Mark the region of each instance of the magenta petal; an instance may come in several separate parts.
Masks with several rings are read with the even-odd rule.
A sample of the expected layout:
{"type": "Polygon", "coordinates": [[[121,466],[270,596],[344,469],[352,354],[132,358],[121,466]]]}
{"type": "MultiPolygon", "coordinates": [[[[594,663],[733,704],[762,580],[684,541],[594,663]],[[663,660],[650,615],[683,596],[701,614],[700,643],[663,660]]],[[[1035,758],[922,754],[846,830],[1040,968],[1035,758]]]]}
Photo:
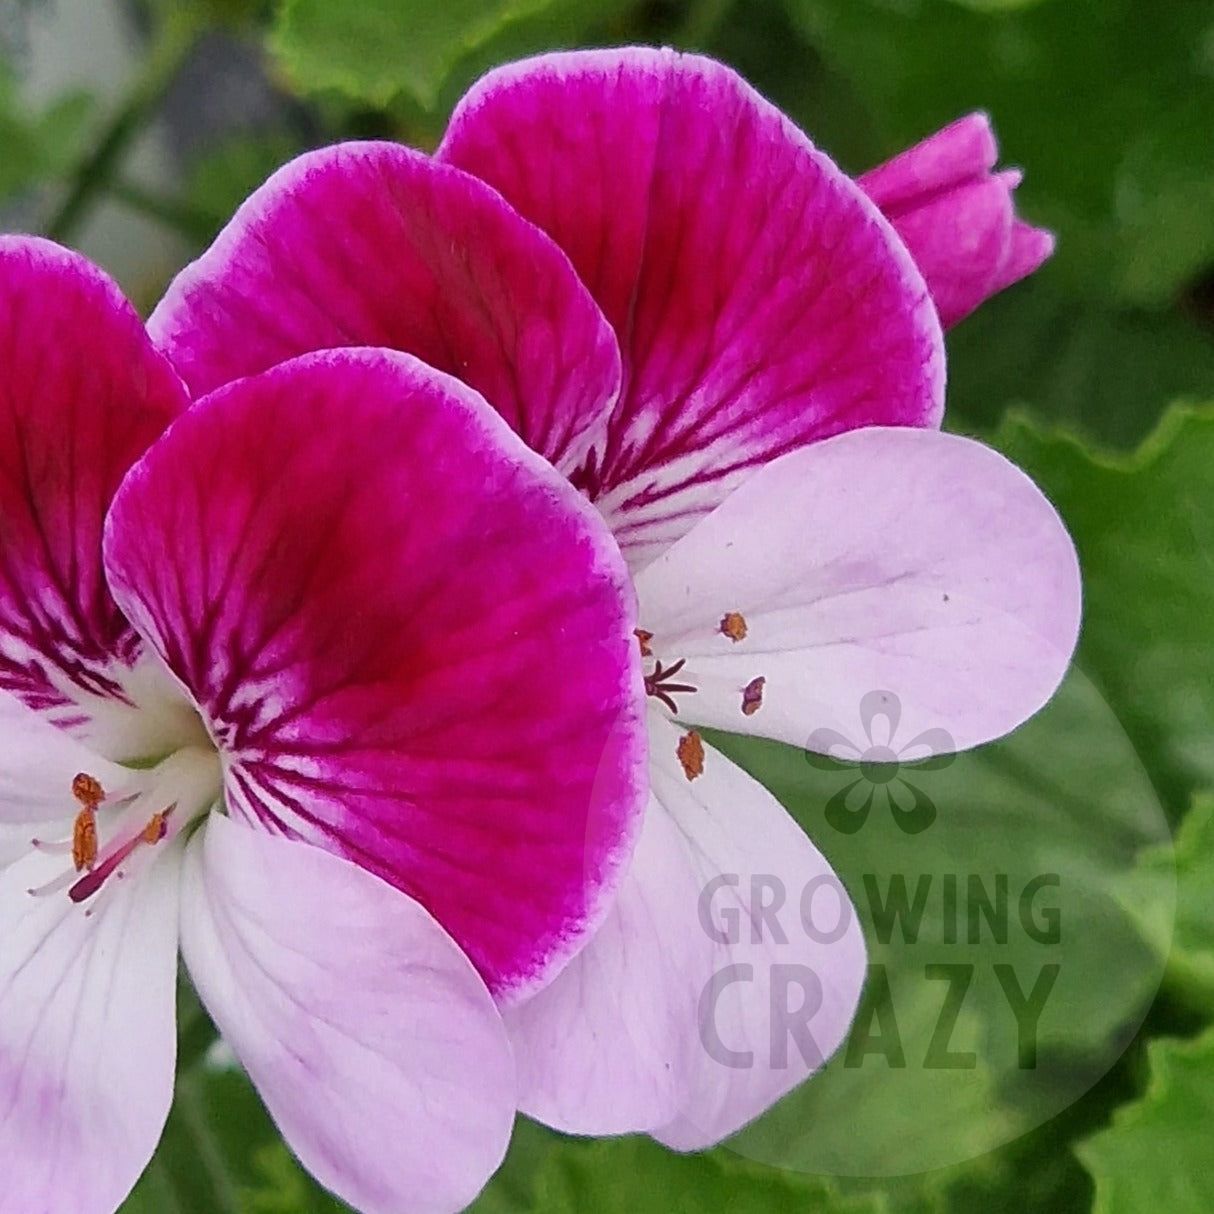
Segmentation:
{"type": "Polygon", "coordinates": [[[945,326],[957,323],[987,299],[1036,270],[1053,251],[1053,235],[1016,219],[1013,193],[1021,178],[1019,171],[993,172],[999,150],[987,116],[977,113],[962,118],[859,178],[859,183],[892,223],[922,271],[945,326]]]}
{"type": "Polygon", "coordinates": [[[627,50],[548,55],[490,73],[460,103],[438,156],[481,176],[561,245],[617,330],[625,364],[625,392],[603,443],[579,479],[607,516],[634,566],[650,560],[714,507],[749,470],[809,441],[870,423],[934,426],[942,413],[943,359],[939,326],[924,285],[903,246],[861,190],[780,113],[722,64],[665,50],[627,50]]]}
{"type": "Polygon", "coordinates": [[[208,252],[176,278],[148,324],[196,395],[306,352],[336,347],[381,346],[401,350],[462,379],[488,399],[532,448],[569,472],[594,438],[619,389],[619,355],[612,332],[560,251],[478,180],[409,149],[388,143],[350,143],[303,155],[277,173],[244,204],[208,252]]]}
{"type": "Polygon", "coordinates": [[[1035,227],[1015,219],[1004,259],[991,283],[992,292],[998,292],[1032,274],[1053,254],[1056,242],[1053,234],[1046,230],[1035,227]]]}
{"type": "Polygon", "coordinates": [[[499,997],[543,981],[605,912],[642,812],[644,745],[632,594],[620,556],[597,515],[550,466],[524,446],[474,392],[403,354],[353,349],[312,355],[220,390],[196,404],[129,475],[112,510],[106,566],[120,604],[194,696],[226,758],[228,802],[235,816],[315,841],[377,873],[422,903],[463,948],[499,997]]]}
{"type": "Polygon", "coordinates": [[[996,292],[996,274],[1007,257],[1012,237],[1013,213],[1009,190],[994,176],[954,187],[921,202],[894,220],[898,230],[927,277],[943,324],[951,326],[961,320],[996,292]]]}
{"type": "Polygon", "coordinates": [[[994,133],[987,115],[979,112],[963,116],[920,143],[864,174],[859,183],[887,217],[893,220],[918,204],[925,194],[940,191],[984,177],[996,164],[998,149],[994,133]]]}
{"type": "Polygon", "coordinates": [[[83,699],[120,695],[116,669],[132,661],[138,641],[107,590],[102,568],[101,537],[106,509],[124,474],[186,404],[184,390],[163,358],[153,349],[134,310],[109,278],[85,259],[45,240],[26,237],[0,237],[0,592],[0,688],[65,725],[81,724],[83,699]]]}

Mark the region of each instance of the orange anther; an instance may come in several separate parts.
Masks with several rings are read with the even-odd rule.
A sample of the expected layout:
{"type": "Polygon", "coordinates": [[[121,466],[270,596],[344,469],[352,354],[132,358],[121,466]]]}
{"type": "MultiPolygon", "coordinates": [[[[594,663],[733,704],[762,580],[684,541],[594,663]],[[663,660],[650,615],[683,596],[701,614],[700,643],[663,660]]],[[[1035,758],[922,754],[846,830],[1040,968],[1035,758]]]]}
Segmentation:
{"type": "Polygon", "coordinates": [[[698,732],[692,730],[685,734],[679,741],[677,747],[677,756],[686,776],[689,781],[693,780],[703,773],[704,767],[705,752],[702,740],[698,732]]]}
{"type": "Polygon", "coordinates": [[[72,782],[72,792],[77,801],[86,809],[96,810],[105,799],[105,791],[98,780],[87,773],[81,772],[76,775],[72,782]]]}
{"type": "Polygon", "coordinates": [[[719,624],[719,632],[735,643],[742,641],[747,635],[748,629],[745,617],[739,612],[733,611],[725,614],[719,624]]]}
{"type": "Polygon", "coordinates": [[[154,845],[164,838],[167,831],[167,811],[153,814],[141,835],[141,840],[148,845],[154,845]]]}
{"type": "Polygon", "coordinates": [[[78,873],[86,868],[92,869],[98,853],[98,843],[95,810],[89,805],[78,813],[73,826],[72,855],[75,869],[78,873]]]}

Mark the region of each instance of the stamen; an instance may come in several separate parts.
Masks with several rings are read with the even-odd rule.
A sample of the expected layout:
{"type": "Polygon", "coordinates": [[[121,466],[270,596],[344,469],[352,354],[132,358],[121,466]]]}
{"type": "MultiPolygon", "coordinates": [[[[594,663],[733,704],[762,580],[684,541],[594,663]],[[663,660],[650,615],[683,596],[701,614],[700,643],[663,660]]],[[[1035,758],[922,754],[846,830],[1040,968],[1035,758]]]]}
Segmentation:
{"type": "Polygon", "coordinates": [[[745,687],[742,692],[741,712],[748,717],[755,714],[762,707],[764,690],[766,679],[762,676],[758,676],[750,681],[745,687]]]}
{"type": "Polygon", "coordinates": [[[116,874],[121,877],[120,866],[141,846],[152,846],[164,839],[168,831],[167,820],[177,806],[173,805],[162,812],[153,814],[145,827],[132,837],[108,852],[92,870],[74,884],[68,891],[69,897],[74,903],[81,903],[96,894],[110,877],[116,874]]]}
{"type": "Polygon", "coordinates": [[[150,846],[155,844],[163,839],[167,832],[167,818],[172,809],[153,814],[149,822],[140,835],[142,842],[150,846]]]}
{"type": "Polygon", "coordinates": [[[61,892],[69,887],[76,879],[77,875],[75,871],[68,870],[56,878],[39,887],[28,888],[27,892],[30,896],[42,897],[61,892]]]}
{"type": "Polygon", "coordinates": [[[704,769],[705,751],[701,737],[697,731],[693,730],[687,733],[679,740],[676,750],[677,756],[688,781],[693,780],[702,774],[704,769]]]}
{"type": "Polygon", "coordinates": [[[72,794],[82,807],[74,822],[71,851],[76,872],[92,868],[96,860],[98,849],[96,811],[105,799],[105,789],[95,777],[85,772],[79,772],[72,780],[72,794]]]}
{"type": "Polygon", "coordinates": [[[45,854],[56,855],[70,855],[73,851],[73,840],[49,841],[33,838],[30,845],[36,850],[45,854]]]}
{"type": "Polygon", "coordinates": [[[732,611],[725,614],[720,621],[719,628],[720,633],[735,643],[742,641],[747,636],[748,628],[744,617],[740,612],[732,611]]]}

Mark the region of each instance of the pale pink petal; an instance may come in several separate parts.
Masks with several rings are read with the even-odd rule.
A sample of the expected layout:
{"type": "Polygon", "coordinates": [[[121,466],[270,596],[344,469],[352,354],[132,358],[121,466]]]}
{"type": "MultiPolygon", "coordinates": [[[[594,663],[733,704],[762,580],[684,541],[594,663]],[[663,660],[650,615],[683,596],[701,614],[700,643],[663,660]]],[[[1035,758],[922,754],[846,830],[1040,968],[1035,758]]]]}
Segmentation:
{"type": "Polygon", "coordinates": [[[1018,171],[993,172],[999,150],[987,116],[977,112],[966,116],[862,176],[858,183],[892,223],[922,271],[945,327],[957,323],[990,297],[1035,271],[1053,253],[1053,235],[1016,219],[1013,194],[1022,177],[1018,171]]]}
{"type": "Polygon", "coordinates": [[[279,171],[243,205],[210,249],[176,279],[149,322],[149,329],[197,395],[300,354],[333,347],[382,346],[405,351],[477,388],[531,446],[568,473],[598,433],[620,387],[619,355],[611,330],[561,252],[480,181],[412,150],[390,143],[349,143],[306,154],[279,171]]]}
{"type": "MultiPolygon", "coordinates": [[[[105,760],[9,693],[0,691],[0,824],[67,822],[80,809],[72,794],[72,781],[79,772],[86,772],[98,779],[106,789],[117,790],[130,778],[123,769],[105,760]]],[[[25,834],[25,847],[29,848],[31,835],[25,834]]]]}
{"type": "Polygon", "coordinates": [[[186,404],[185,392],[164,359],[154,351],[133,308],[102,272],[78,255],[38,238],[0,236],[0,579],[0,688],[72,730],[85,731],[95,701],[125,702],[123,680],[137,653],[137,639],[106,589],[101,560],[101,533],[107,507],[125,472],[186,404]]]}
{"type": "Polygon", "coordinates": [[[865,971],[864,945],[853,906],[827,862],[769,793],[719,753],[706,746],[702,773],[690,781],[676,755],[683,732],[656,714],[651,717],[651,803],[633,869],[604,928],[543,993],[507,1014],[519,1066],[522,1110],[563,1131],[594,1135],[649,1130],[678,1150],[707,1147],[741,1128],[821,1066],[843,1040],[856,1006],[865,971]]]}
{"type": "Polygon", "coordinates": [[[695,1026],[699,993],[711,963],[711,942],[696,932],[694,915],[699,889],[677,826],[659,804],[651,801],[630,870],[607,918],[584,949],[544,991],[504,1013],[519,1067],[520,1111],[564,1132],[603,1135],[651,1130],[678,1116],[698,1048],[695,1026]]]}
{"type": "Polygon", "coordinates": [[[900,738],[909,739],[929,729],[946,731],[948,749],[964,749],[1003,735],[1048,701],[1068,667],[1080,624],[1080,578],[1073,544],[1052,506],[1028,478],[997,453],[969,439],[933,432],[877,428],[832,438],[767,466],[638,579],[642,627],[652,632],[651,649],[664,660],[687,659],[677,678],[697,691],[676,696],[680,719],[818,749],[814,737],[854,736],[860,703],[869,692],[887,691],[900,705],[900,738]],[[732,612],[746,622],[744,638],[730,637],[722,625],[732,612]]]}
{"type": "Polygon", "coordinates": [[[514,1071],[506,1034],[490,994],[463,953],[421,905],[354,865],[311,847],[271,836],[215,815],[188,849],[183,888],[182,950],[196,987],[226,1041],[254,1082],[288,1143],[312,1175],[363,1214],[453,1214],[471,1201],[503,1158],[515,1115],[514,1071]]]}
{"type": "MultiPolygon", "coordinates": [[[[27,824],[17,825],[5,822],[0,824],[0,871],[27,855],[31,850],[31,837],[35,834],[38,827],[27,824]]],[[[65,819],[64,828],[68,827],[65,819]]]]}
{"type": "Polygon", "coordinates": [[[543,56],[491,72],[460,102],[438,156],[485,179],[561,245],[616,329],[625,363],[625,390],[608,432],[577,479],[606,514],[634,566],[641,566],[689,529],[753,468],[805,443],[866,424],[937,425],[942,408],[943,358],[939,325],[922,279],[890,227],[860,190],[788,120],[724,65],[671,51],[634,48],[543,56]]]}
{"type": "Polygon", "coordinates": [[[402,353],[349,350],[308,356],[220,390],[196,404],[129,475],[112,510],[107,550],[109,579],[124,609],[193,695],[225,756],[228,801],[234,815],[318,843],[367,867],[421,902],[469,954],[496,995],[505,997],[542,984],[602,918],[631,849],[644,804],[644,740],[632,589],[618,552],[594,510],[471,390],[402,353]]]}
{"type": "Polygon", "coordinates": [[[154,1152],[171,1103],[175,1060],[175,1009],[179,853],[170,853],[84,907],[61,893],[36,897],[27,891],[52,879],[64,865],[64,858],[30,853],[0,873],[0,1149],[5,1171],[0,1190],[0,1214],[112,1214],[122,1203],[154,1152]]]}
{"type": "Polygon", "coordinates": [[[699,889],[697,905],[668,927],[670,956],[703,958],[705,942],[711,945],[708,967],[700,973],[692,1070],[686,1078],[680,1114],[654,1135],[677,1150],[697,1150],[714,1144],[755,1118],[823,1065],[844,1040],[857,1006],[866,971],[865,947],[858,917],[847,893],[831,866],[769,792],[720,753],[706,746],[702,773],[689,781],[676,752],[684,731],[656,716],[651,731],[653,795],[675,824],[699,889]]]}

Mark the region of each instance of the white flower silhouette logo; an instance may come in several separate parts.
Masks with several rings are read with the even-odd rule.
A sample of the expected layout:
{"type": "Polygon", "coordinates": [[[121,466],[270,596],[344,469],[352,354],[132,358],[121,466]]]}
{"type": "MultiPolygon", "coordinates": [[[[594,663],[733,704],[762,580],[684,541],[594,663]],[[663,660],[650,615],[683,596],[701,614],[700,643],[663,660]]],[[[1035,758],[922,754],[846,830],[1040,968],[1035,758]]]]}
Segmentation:
{"type": "Polygon", "coordinates": [[[858,832],[868,819],[875,803],[883,797],[897,826],[906,834],[918,834],[930,827],[938,814],[931,798],[902,774],[908,765],[917,771],[944,769],[954,760],[955,742],[944,728],[926,729],[901,746],[896,746],[896,735],[901,716],[901,699],[891,690],[873,690],[864,695],[859,703],[859,717],[868,745],[861,746],[835,729],[816,729],[807,741],[806,760],[821,770],[836,770],[839,762],[859,769],[859,775],[828,800],[824,815],[833,828],[847,835],[858,832]]]}

